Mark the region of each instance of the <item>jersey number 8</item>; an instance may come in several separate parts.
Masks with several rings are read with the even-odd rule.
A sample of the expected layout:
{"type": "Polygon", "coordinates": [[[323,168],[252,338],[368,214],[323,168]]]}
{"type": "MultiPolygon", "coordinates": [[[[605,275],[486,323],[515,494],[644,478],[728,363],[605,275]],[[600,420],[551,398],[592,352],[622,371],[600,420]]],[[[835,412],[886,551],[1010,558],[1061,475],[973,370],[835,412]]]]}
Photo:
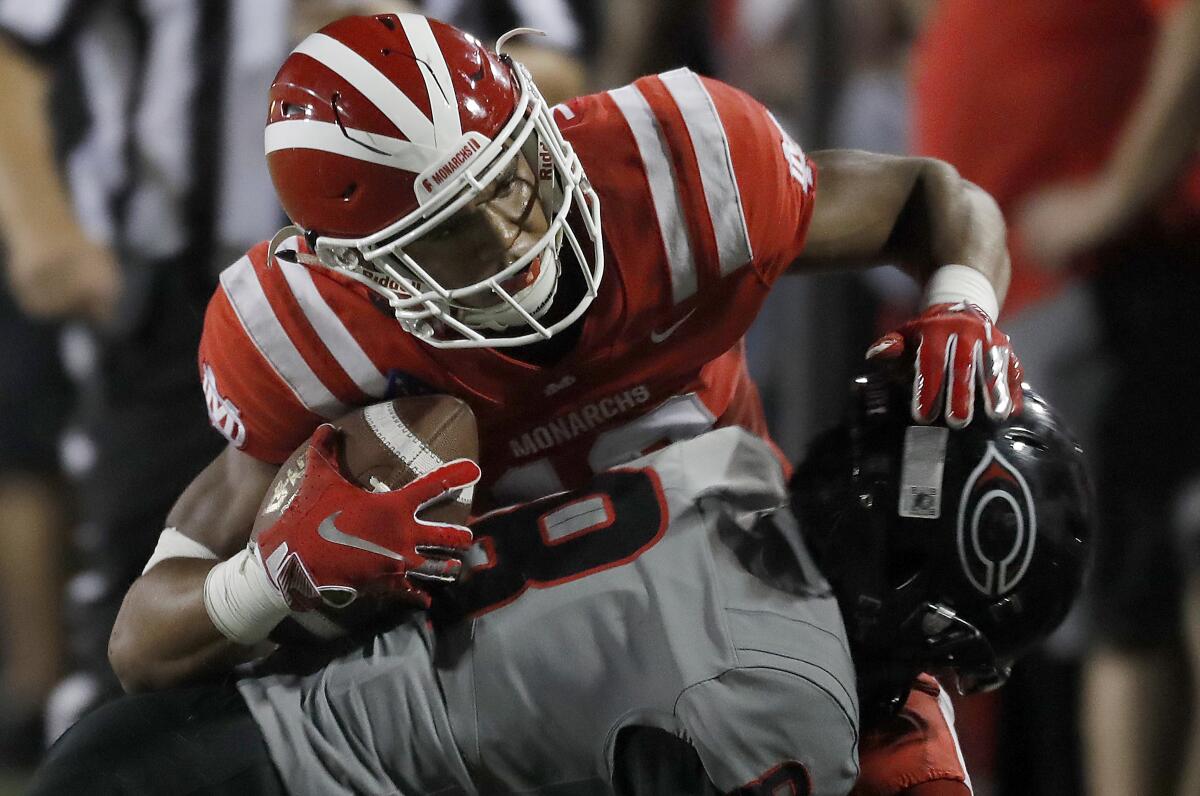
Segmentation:
{"type": "Polygon", "coordinates": [[[486,515],[472,524],[476,542],[463,560],[469,575],[447,597],[437,601],[439,621],[452,621],[481,615],[513,601],[530,588],[547,588],[630,562],[654,545],[666,533],[668,510],[657,475],[650,469],[626,470],[616,469],[595,476],[588,490],[566,493],[486,515]]]}

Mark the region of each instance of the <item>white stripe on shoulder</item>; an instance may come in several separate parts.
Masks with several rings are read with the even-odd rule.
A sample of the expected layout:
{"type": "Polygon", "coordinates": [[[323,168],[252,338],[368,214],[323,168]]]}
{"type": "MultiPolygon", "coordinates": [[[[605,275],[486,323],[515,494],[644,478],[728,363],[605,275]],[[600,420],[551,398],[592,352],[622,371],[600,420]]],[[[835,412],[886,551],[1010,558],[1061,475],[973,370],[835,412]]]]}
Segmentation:
{"type": "Polygon", "coordinates": [[[718,248],[720,272],[725,275],[750,262],[752,251],[741,198],[736,179],[727,134],[710,95],[694,72],[682,67],[659,76],[681,112],[698,162],[701,180],[718,248]]]}
{"type": "Polygon", "coordinates": [[[264,145],[266,153],[287,149],[314,149],[398,169],[419,173],[443,157],[436,149],[396,138],[355,129],[347,129],[345,133],[335,124],[309,119],[275,121],[264,129],[264,145]]]}
{"type": "Polygon", "coordinates": [[[961,744],[958,738],[955,726],[955,713],[951,699],[945,688],[939,682],[938,707],[947,724],[953,743],[958,762],[964,775],[966,789],[974,795],[973,787],[968,769],[962,753],[961,744]]]}
{"type": "Polygon", "coordinates": [[[348,410],[326,387],[307,364],[275,315],[248,256],[244,256],[221,273],[220,280],[232,307],[248,336],[272,368],[306,409],[328,419],[338,418],[348,410]]]}
{"type": "Polygon", "coordinates": [[[445,58],[435,38],[427,18],[423,14],[399,14],[402,27],[419,62],[430,68],[421,70],[430,103],[436,144],[444,148],[450,147],[462,137],[457,94],[454,88],[445,58]]]}
{"type": "Polygon", "coordinates": [[[657,223],[666,249],[674,303],[678,304],[695,294],[697,289],[697,275],[683,209],[676,186],[670,157],[656,118],[645,97],[631,84],[608,92],[631,128],[648,180],[657,223]]]}
{"type": "Polygon", "coordinates": [[[422,113],[409,97],[363,57],[342,43],[325,34],[315,33],[305,38],[293,52],[308,55],[329,68],[347,81],[371,102],[412,142],[429,147],[436,146],[433,122],[422,113]]]}
{"type": "Polygon", "coordinates": [[[323,343],[361,392],[374,398],[381,398],[387,389],[387,379],[372,362],[360,345],[318,290],[309,268],[303,265],[276,258],[275,262],[280,267],[291,290],[305,316],[323,343]]]}

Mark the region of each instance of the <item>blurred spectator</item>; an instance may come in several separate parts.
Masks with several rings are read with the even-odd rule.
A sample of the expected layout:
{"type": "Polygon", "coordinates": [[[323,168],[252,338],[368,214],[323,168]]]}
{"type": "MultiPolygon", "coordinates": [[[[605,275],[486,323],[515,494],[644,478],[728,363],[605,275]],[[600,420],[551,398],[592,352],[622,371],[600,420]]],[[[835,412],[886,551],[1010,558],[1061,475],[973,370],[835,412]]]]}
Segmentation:
{"type": "Polygon", "coordinates": [[[72,675],[60,685],[51,701],[49,733],[56,734],[83,711],[119,689],[107,666],[106,640],[122,594],[149,557],[169,505],[198,469],[220,450],[222,439],[208,429],[194,361],[204,307],[219,268],[280,220],[261,154],[261,124],[267,84],[287,48],[286,1],[264,0],[69,3],[64,0],[8,0],[0,5],[0,26],[6,33],[0,75],[13,108],[0,139],[0,221],[10,246],[11,279],[17,300],[32,313],[75,321],[65,340],[69,371],[77,379],[80,398],[63,449],[65,464],[78,485],[80,522],[74,538],[83,570],[71,579],[66,596],[72,675]]]}
{"type": "Polygon", "coordinates": [[[657,73],[684,66],[704,75],[714,74],[710,23],[712,8],[723,0],[701,0],[689,3],[669,2],[665,0],[612,0],[603,4],[603,18],[600,22],[604,33],[597,57],[596,71],[590,90],[601,90],[619,87],[643,75],[657,73]]]}
{"type": "Polygon", "coordinates": [[[0,662],[0,769],[32,767],[40,752],[43,703],[63,671],[62,618],[59,611],[62,582],[62,549],[71,495],[57,476],[57,435],[70,402],[70,384],[58,366],[56,327],[27,320],[13,304],[7,290],[0,288],[0,546],[0,662]]]}
{"type": "MultiPolygon", "coordinates": [[[[1174,553],[1170,514],[1175,494],[1200,458],[1200,428],[1176,414],[1171,402],[1200,388],[1200,368],[1186,346],[1195,296],[1200,295],[1200,197],[1194,189],[1200,171],[1189,164],[1200,138],[1200,6],[1198,0],[1077,2],[942,0],[930,21],[915,67],[917,148],[947,160],[996,197],[1012,223],[1013,278],[1003,320],[1031,379],[1062,412],[1091,452],[1098,479],[1102,536],[1093,584],[1093,636],[1085,661],[1083,701],[1088,793],[1174,793],[1182,749],[1181,715],[1189,685],[1183,676],[1179,557],[1174,553]]],[[[1025,665],[1027,689],[1007,689],[1005,702],[1029,722],[1005,735],[1023,748],[1005,792],[1028,794],[1081,792],[1075,764],[1075,706],[1070,664],[1044,657],[1025,665]]],[[[1060,633],[1058,653],[1070,646],[1060,633]]]]}

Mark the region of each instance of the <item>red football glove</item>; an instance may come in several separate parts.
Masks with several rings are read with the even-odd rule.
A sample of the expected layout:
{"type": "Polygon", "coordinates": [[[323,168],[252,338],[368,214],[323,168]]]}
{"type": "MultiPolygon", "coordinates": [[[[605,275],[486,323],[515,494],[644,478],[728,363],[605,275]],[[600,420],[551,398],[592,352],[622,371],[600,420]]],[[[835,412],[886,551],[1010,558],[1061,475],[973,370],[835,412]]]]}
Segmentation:
{"type": "Polygon", "coordinates": [[[932,423],[941,414],[944,397],[946,424],[953,428],[961,428],[972,420],[975,400],[975,386],[977,374],[984,400],[985,411],[992,419],[1002,419],[1021,411],[1023,371],[1012,349],[1008,336],[994,326],[987,314],[976,305],[960,302],[955,304],[943,303],[932,305],[915,318],[876,341],[867,351],[867,358],[894,359],[915,347],[912,417],[918,423],[932,423]]]}
{"type": "Polygon", "coordinates": [[[345,607],[363,592],[394,594],[399,602],[427,609],[431,600],[419,582],[451,582],[461,570],[461,560],[454,556],[471,546],[473,535],[466,527],[424,521],[417,516],[423,508],[477,482],[481,474],[478,464],[466,459],[449,462],[404,487],[388,492],[372,493],[346,481],[336,465],[337,432],[331,425],[322,425],[312,436],[299,491],[279,519],[257,536],[255,554],[292,611],[311,611],[322,602],[335,607],[345,607]]]}

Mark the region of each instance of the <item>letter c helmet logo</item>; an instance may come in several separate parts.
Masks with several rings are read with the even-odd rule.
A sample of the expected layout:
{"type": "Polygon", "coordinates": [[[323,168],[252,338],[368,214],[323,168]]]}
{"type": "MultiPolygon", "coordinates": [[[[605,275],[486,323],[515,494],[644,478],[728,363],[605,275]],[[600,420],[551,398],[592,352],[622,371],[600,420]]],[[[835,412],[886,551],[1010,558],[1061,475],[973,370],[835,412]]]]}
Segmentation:
{"type": "Polygon", "coordinates": [[[987,452],[968,478],[960,498],[957,525],[957,543],[960,561],[967,578],[978,591],[988,596],[1000,596],[1016,588],[1024,576],[1032,558],[1037,532],[1034,504],[1028,484],[1022,476],[999,452],[990,441],[987,452]]]}

